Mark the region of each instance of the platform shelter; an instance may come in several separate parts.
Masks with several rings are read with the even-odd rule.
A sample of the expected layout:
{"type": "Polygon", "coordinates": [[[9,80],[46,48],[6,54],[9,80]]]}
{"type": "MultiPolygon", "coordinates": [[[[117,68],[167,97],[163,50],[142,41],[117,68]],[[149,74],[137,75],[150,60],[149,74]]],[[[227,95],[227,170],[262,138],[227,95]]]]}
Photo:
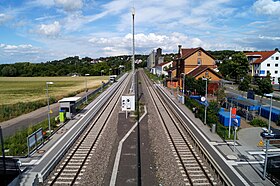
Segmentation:
{"type": "Polygon", "coordinates": [[[64,98],[58,101],[59,103],[60,108],[59,109],[60,111],[64,111],[66,115],[67,120],[68,119],[72,119],[73,115],[75,115],[77,111],[76,110],[77,107],[80,99],[82,97],[67,97],[69,98],[64,98]]]}

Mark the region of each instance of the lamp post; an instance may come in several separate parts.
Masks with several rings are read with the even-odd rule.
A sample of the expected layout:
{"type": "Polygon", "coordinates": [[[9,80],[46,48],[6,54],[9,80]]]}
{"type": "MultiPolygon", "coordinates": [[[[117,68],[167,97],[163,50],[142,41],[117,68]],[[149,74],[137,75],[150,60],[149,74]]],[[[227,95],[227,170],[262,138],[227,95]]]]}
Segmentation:
{"type": "Polygon", "coordinates": [[[206,106],[207,100],[207,87],[208,89],[207,83],[208,79],[206,78],[202,78],[202,81],[203,79],[206,83],[205,96],[205,109],[204,120],[204,124],[206,124],[207,114],[207,104],[206,106]]]}
{"type": "Polygon", "coordinates": [[[185,102],[185,73],[181,73],[182,76],[183,74],[183,87],[182,85],[183,90],[182,91],[183,95],[182,100],[182,104],[186,103],[185,102]]]}
{"type": "Polygon", "coordinates": [[[46,91],[47,97],[48,111],[48,127],[49,133],[51,133],[50,118],[50,102],[49,104],[50,100],[49,102],[50,97],[49,99],[48,89],[48,85],[51,85],[55,83],[52,82],[46,82],[46,91]]]}
{"type": "MultiPolygon", "coordinates": [[[[269,143],[270,143],[269,139],[266,139],[266,148],[265,159],[264,164],[263,177],[264,181],[266,177],[267,163],[268,155],[268,151],[269,143]]],[[[270,97],[270,110],[269,117],[268,130],[268,134],[271,134],[271,120],[272,104],[272,100],[273,94],[264,94],[265,96],[270,97]]]]}
{"type": "Polygon", "coordinates": [[[86,99],[86,103],[88,103],[88,99],[87,94],[88,90],[87,89],[87,80],[86,76],[89,76],[91,74],[85,74],[85,91],[86,99]]]}

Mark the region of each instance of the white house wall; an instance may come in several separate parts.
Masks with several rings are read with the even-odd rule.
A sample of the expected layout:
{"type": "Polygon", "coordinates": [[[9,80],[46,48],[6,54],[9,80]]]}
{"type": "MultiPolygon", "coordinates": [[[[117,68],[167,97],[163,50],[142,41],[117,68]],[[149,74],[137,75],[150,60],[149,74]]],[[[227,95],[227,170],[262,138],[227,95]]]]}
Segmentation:
{"type": "Polygon", "coordinates": [[[279,84],[278,79],[280,76],[280,53],[278,52],[277,52],[270,57],[264,61],[260,64],[259,65],[259,67],[257,67],[258,64],[254,64],[254,73],[257,77],[258,76],[264,77],[267,76],[269,72],[270,73],[271,79],[273,84],[279,84]]]}

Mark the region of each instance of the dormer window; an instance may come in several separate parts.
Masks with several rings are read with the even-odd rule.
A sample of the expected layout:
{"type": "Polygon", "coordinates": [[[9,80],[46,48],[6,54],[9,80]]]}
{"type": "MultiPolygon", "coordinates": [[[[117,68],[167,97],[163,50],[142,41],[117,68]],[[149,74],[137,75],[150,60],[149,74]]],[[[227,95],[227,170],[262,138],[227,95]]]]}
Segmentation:
{"type": "Polygon", "coordinates": [[[201,65],[202,63],[202,62],[201,58],[198,58],[197,61],[197,65],[201,65]]]}
{"type": "Polygon", "coordinates": [[[201,51],[198,51],[198,56],[201,56],[201,51]]]}

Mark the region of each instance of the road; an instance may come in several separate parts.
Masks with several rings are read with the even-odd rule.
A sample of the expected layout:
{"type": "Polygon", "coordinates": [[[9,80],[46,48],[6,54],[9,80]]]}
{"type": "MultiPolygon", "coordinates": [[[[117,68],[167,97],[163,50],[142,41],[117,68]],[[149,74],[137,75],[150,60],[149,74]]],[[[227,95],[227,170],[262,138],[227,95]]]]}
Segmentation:
{"type": "MultiPolygon", "coordinates": [[[[233,85],[226,85],[225,88],[226,86],[226,91],[237,94],[242,95],[244,97],[248,96],[247,95],[247,92],[241,91],[240,92],[237,88],[237,86],[233,85]]],[[[265,105],[270,105],[270,98],[265,97],[261,98],[261,96],[257,95],[255,95],[255,100],[261,101],[261,99],[262,99],[262,103],[265,105]]],[[[280,108],[280,101],[276,100],[273,100],[272,106],[273,105],[275,107],[280,108]]],[[[278,96],[279,95],[280,97],[280,93],[275,91],[273,93],[274,96],[278,96]]]]}
{"type": "MultiPolygon", "coordinates": [[[[6,137],[13,135],[18,131],[29,127],[37,124],[47,119],[48,118],[47,115],[48,110],[47,106],[40,108],[27,114],[25,114],[7,121],[1,122],[0,125],[2,128],[3,132],[3,136],[6,137]]],[[[55,103],[50,105],[50,109],[51,109],[53,113],[49,115],[52,117],[57,116],[58,116],[59,112],[59,103],[55,103]]],[[[85,93],[83,92],[75,96],[80,97],[85,97],[85,93]]],[[[95,90],[90,90],[88,94],[89,94],[95,90]]]]}

